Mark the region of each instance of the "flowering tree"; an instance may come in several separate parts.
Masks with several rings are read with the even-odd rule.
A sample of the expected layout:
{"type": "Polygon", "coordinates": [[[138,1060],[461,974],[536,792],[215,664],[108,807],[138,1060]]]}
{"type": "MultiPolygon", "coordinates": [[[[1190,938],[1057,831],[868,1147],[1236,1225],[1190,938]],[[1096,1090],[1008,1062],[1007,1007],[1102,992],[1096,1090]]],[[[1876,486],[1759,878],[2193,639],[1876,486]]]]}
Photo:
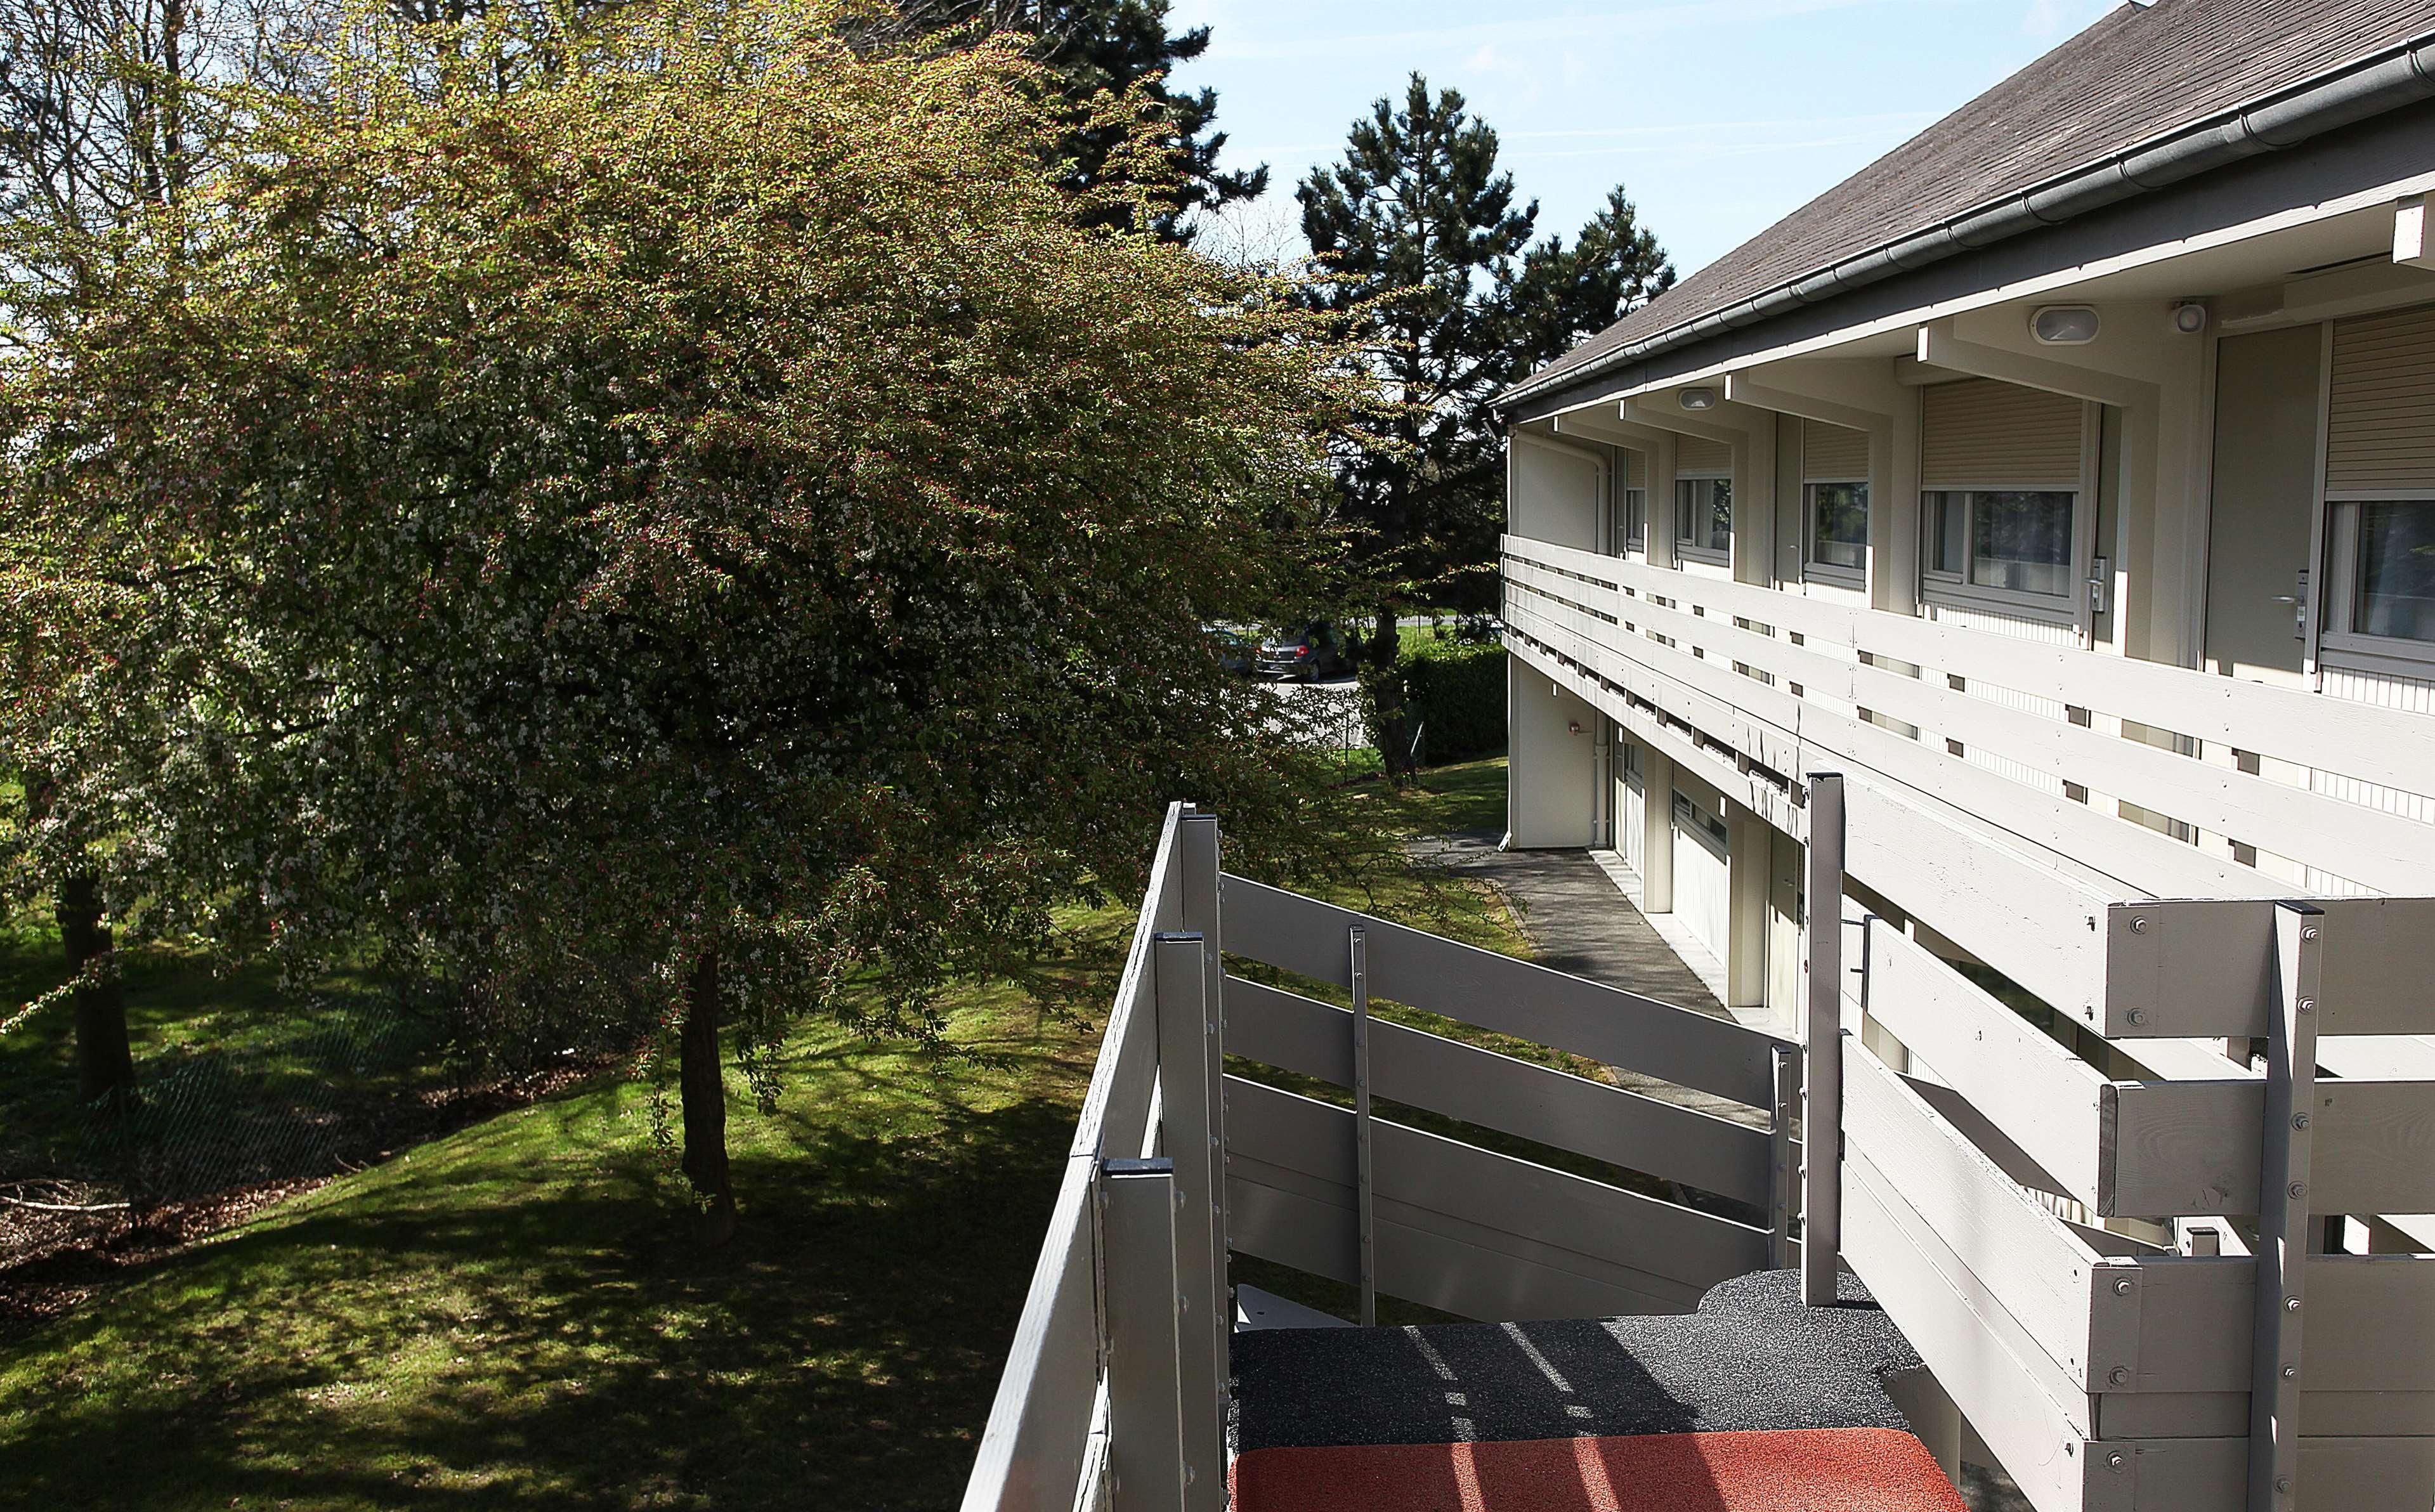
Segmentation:
{"type": "MultiPolygon", "coordinates": [[[[942,986],[1032,957],[1062,902],[1131,881],[1166,799],[1216,797],[1239,841],[1288,843],[1309,772],[1264,697],[1221,679],[1200,627],[1272,601],[1325,480],[1324,432],[1345,402],[1338,352],[1284,291],[1107,222],[1042,166],[1052,122],[1022,60],[1001,47],[891,57],[840,45],[820,6],[708,4],[607,13],[547,78],[497,88],[513,28],[493,20],[446,35],[362,23],[311,97],[250,94],[222,170],[175,206],[89,241],[114,270],[99,298],[33,308],[29,355],[0,375],[0,650],[11,657],[10,760],[52,774],[53,830],[104,837],[104,891],[127,928],[188,931],[306,970],[344,956],[497,1002],[642,991],[661,1003],[681,1066],[684,1168],[721,1234],[733,1221],[719,1064],[722,1037],[768,1095],[767,1053],[791,1015],[876,1002],[875,1027],[928,1034],[942,986]]],[[[1153,223],[1172,157],[1146,126],[1103,185],[1153,223]]]]}

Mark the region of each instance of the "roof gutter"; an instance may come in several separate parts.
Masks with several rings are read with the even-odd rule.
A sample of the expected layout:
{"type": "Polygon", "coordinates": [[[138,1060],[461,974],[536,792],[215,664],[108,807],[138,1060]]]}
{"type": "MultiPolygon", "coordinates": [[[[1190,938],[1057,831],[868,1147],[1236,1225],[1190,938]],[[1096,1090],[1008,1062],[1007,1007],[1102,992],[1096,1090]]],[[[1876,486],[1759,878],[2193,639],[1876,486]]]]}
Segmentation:
{"type": "Polygon", "coordinates": [[[2435,96],[2435,33],[2429,33],[2218,115],[2206,118],[1852,257],[1726,307],[1617,347],[1580,365],[1524,379],[1496,398],[1501,410],[1544,391],[1590,380],[1624,365],[1828,301],[1836,296],[2109,206],[2248,158],[2298,146],[2319,135],[2435,96]]]}

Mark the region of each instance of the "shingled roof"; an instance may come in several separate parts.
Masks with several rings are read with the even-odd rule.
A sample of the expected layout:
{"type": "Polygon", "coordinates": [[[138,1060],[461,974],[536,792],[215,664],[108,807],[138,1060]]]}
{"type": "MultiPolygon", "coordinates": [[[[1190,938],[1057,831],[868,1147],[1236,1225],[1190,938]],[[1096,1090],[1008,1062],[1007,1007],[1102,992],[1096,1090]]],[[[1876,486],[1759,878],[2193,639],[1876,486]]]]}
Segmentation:
{"type": "Polygon", "coordinates": [[[2266,99],[2435,31],[2435,0],[2162,0],[2151,8],[2121,7],[1726,255],[1511,388],[1506,400],[1551,388],[1599,365],[1599,359],[1805,280],[1844,262],[2056,181],[2201,122],[2266,99]]]}

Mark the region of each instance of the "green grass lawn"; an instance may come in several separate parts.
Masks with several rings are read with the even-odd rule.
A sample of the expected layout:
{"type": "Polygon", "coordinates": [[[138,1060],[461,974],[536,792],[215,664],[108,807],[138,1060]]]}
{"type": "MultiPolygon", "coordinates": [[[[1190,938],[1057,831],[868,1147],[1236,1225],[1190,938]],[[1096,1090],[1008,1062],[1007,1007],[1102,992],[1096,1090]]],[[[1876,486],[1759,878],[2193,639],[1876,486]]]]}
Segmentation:
{"type": "MultiPolygon", "coordinates": [[[[653,1143],[648,1089],[614,1076],[459,1132],[320,1188],[164,1262],[77,1312],[0,1345],[0,1503],[45,1508],[720,1507],[941,1507],[956,1499],[998,1378],[1096,1045],[1097,1027],[1045,1019],[1010,988],[964,993],[950,1032],[970,1056],[947,1066],[823,1025],[797,1034],[780,1112],[761,1117],[735,1084],[730,1129],[743,1223],[733,1245],[708,1252],[690,1243],[680,1182],[653,1143]]],[[[1502,761],[1434,771],[1418,791],[1360,797],[1393,806],[1414,833],[1502,825],[1502,761]]],[[[1114,908],[1087,918],[1073,973],[1092,1003],[1106,1002],[1131,918],[1114,908]]],[[[1456,888],[1427,904],[1456,934],[1516,949],[1499,908],[1456,888]]],[[[1363,902],[1390,913],[1422,902],[1417,884],[1399,884],[1363,902]]]]}

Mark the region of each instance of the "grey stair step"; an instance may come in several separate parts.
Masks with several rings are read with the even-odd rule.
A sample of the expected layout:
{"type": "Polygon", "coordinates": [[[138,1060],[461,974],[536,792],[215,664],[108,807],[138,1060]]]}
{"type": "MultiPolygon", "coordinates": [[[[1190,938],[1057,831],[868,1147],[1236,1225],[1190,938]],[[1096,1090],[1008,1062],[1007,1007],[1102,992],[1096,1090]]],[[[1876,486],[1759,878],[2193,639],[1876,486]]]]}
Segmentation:
{"type": "Polygon", "coordinates": [[[1356,1444],[1429,1444],[1605,1435],[1848,1427],[1910,1429],[1884,1387],[1887,1376],[1920,1366],[1919,1358],[1854,1277],[1843,1276],[1840,1306],[1809,1310],[1799,1303],[1797,1272],[1743,1276],[1714,1288],[1691,1314],[1401,1328],[1262,1329],[1235,1335],[1235,1450],[1356,1444]]]}

